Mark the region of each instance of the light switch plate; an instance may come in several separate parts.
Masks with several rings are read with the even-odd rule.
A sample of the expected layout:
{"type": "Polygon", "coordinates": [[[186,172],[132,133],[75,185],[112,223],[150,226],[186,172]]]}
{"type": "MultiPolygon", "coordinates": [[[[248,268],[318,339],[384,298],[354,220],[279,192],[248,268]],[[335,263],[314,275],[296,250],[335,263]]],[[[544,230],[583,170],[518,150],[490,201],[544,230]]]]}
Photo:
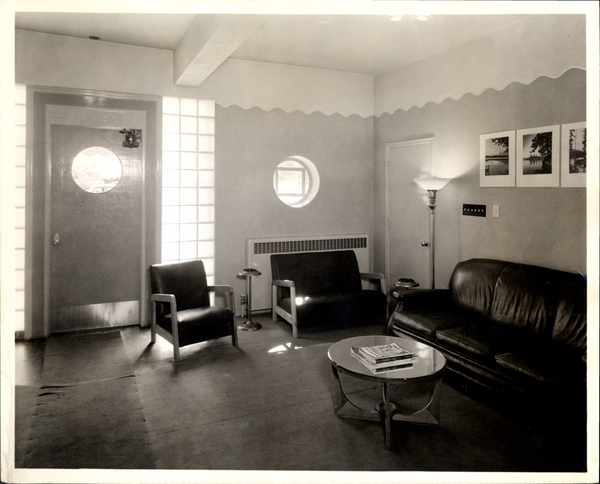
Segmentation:
{"type": "Polygon", "coordinates": [[[466,216],[486,217],[486,205],[468,204],[463,204],[463,209],[462,214],[466,216]]]}

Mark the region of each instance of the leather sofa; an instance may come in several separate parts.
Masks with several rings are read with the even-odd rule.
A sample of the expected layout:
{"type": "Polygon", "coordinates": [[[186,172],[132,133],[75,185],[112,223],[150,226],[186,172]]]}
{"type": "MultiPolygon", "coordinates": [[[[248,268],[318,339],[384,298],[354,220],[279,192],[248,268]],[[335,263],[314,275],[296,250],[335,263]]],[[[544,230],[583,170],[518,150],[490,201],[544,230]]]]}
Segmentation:
{"type": "Polygon", "coordinates": [[[585,408],[587,355],[586,329],[587,287],[585,276],[535,266],[489,259],[472,259],[458,263],[451,277],[448,289],[415,290],[403,295],[389,320],[388,334],[413,338],[435,347],[446,356],[449,369],[493,390],[501,392],[505,395],[524,397],[524,402],[535,402],[563,409],[585,408]]]}
{"type": "Polygon", "coordinates": [[[272,312],[273,322],[279,316],[291,324],[293,337],[298,338],[298,327],[312,325],[341,325],[346,326],[375,323],[379,320],[385,329],[387,315],[387,297],[384,284],[384,275],[377,273],[360,273],[355,253],[350,249],[340,251],[308,252],[285,254],[275,254],[271,256],[272,282],[272,312]],[[378,289],[363,289],[362,280],[378,285],[378,289]]]}

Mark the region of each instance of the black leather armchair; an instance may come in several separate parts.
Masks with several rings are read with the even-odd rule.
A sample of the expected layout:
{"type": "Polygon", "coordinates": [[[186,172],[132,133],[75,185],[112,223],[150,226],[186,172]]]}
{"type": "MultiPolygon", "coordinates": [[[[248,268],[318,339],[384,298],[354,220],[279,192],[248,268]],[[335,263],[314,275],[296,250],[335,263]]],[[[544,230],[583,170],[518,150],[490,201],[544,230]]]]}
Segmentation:
{"type": "Polygon", "coordinates": [[[157,264],[150,267],[152,313],[151,330],[151,342],[155,343],[157,334],[173,344],[175,362],[180,360],[180,347],[231,335],[233,347],[238,345],[235,320],[233,287],[226,285],[207,285],[205,269],[201,259],[182,262],[157,264]],[[209,293],[224,295],[227,307],[211,306],[209,293]]]}
{"type": "Polygon", "coordinates": [[[298,338],[298,328],[306,325],[353,324],[372,324],[378,321],[385,325],[387,314],[387,296],[385,290],[383,275],[378,273],[360,273],[355,253],[351,250],[338,251],[310,252],[271,255],[272,283],[272,315],[274,322],[279,316],[291,324],[293,337],[298,338]],[[370,282],[378,289],[363,289],[361,280],[370,282]]]}

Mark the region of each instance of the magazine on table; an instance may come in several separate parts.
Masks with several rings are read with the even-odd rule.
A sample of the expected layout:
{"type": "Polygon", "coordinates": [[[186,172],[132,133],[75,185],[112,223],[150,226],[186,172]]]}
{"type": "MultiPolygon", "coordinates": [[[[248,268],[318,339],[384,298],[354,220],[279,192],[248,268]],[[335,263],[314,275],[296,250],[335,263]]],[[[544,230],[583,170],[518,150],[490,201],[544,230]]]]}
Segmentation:
{"type": "Polygon", "coordinates": [[[358,347],[358,350],[367,362],[374,364],[409,359],[413,357],[412,352],[400,347],[396,342],[383,345],[358,347]]]}
{"type": "Polygon", "coordinates": [[[411,368],[413,365],[413,358],[406,358],[399,360],[392,360],[374,364],[365,359],[364,355],[360,351],[360,347],[352,347],[351,352],[352,356],[356,358],[361,363],[366,367],[373,373],[378,373],[395,370],[407,368],[411,368]]]}

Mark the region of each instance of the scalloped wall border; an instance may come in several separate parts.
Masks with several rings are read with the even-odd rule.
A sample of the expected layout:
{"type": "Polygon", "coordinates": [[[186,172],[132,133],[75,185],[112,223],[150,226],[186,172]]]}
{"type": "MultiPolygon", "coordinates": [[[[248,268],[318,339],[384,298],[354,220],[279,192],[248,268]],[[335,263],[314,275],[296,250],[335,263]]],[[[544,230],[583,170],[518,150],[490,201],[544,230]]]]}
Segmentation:
{"type": "Polygon", "coordinates": [[[292,115],[297,113],[307,115],[318,114],[326,116],[340,116],[347,118],[354,116],[358,116],[362,118],[375,117],[379,118],[386,115],[392,115],[399,111],[407,112],[413,109],[423,109],[430,105],[440,105],[448,101],[453,101],[457,102],[467,96],[481,96],[490,91],[501,92],[507,89],[514,84],[525,86],[532,84],[542,78],[554,80],[558,79],[571,70],[586,72],[586,69],[578,67],[570,67],[565,70],[555,77],[543,74],[539,75],[528,82],[516,81],[509,81],[502,88],[490,87],[482,88],[481,92],[464,92],[456,97],[448,96],[438,100],[430,100],[426,101],[421,105],[413,104],[408,107],[399,107],[392,111],[386,111],[377,115],[365,116],[355,113],[344,114],[334,110],[329,111],[316,109],[310,111],[298,108],[294,109],[287,109],[277,106],[267,107],[250,103],[238,103],[232,101],[228,103],[217,101],[215,102],[222,108],[235,107],[245,110],[259,109],[264,112],[279,111],[292,115]]]}
{"type": "Polygon", "coordinates": [[[200,87],[212,96],[218,104],[224,107],[235,105],[245,109],[256,107],[269,111],[278,108],[287,113],[298,111],[308,114],[320,112],[326,115],[339,114],[346,117],[356,114],[366,119],[373,115],[374,77],[370,76],[294,66],[227,59],[200,87]]]}
{"type": "Polygon", "coordinates": [[[465,92],[456,97],[448,96],[442,99],[425,101],[422,105],[413,104],[407,108],[399,107],[393,111],[386,111],[379,114],[375,117],[381,117],[385,115],[392,115],[400,111],[407,112],[413,109],[424,109],[430,105],[440,105],[448,101],[459,101],[467,96],[481,96],[485,94],[489,91],[494,91],[499,93],[504,91],[516,84],[523,86],[528,86],[543,78],[554,80],[558,79],[570,71],[579,71],[586,72],[586,69],[578,67],[571,67],[566,69],[557,76],[551,76],[542,74],[532,79],[528,82],[516,81],[511,81],[502,87],[501,88],[493,87],[484,88],[479,92],[465,92]]]}

